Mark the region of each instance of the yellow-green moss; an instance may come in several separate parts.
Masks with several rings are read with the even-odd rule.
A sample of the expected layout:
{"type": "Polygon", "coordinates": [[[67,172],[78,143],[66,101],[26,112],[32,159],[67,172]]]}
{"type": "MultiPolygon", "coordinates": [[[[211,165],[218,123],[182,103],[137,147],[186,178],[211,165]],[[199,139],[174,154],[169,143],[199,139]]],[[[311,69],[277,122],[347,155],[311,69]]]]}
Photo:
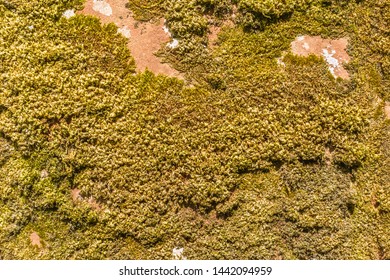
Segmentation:
{"type": "Polygon", "coordinates": [[[80,7],[80,1],[10,1],[0,1],[0,51],[2,62],[0,68],[0,124],[0,259],[7,259],[169,259],[175,246],[185,247],[185,257],[201,259],[313,259],[386,259],[390,257],[389,229],[390,133],[383,112],[383,101],[389,101],[389,45],[386,27],[390,20],[387,1],[262,1],[189,1],[163,1],[161,6],[142,6],[139,12],[149,18],[163,12],[174,35],[180,37],[180,47],[163,55],[191,76],[195,86],[187,87],[182,81],[146,72],[136,74],[134,62],[123,38],[112,24],[103,26],[97,19],[80,15],[67,19],[60,16],[67,8],[80,7]],[[350,80],[334,80],[323,59],[312,56],[305,58],[294,56],[288,51],[291,40],[302,34],[349,38],[350,80]],[[223,30],[213,51],[207,48],[208,19],[218,21],[232,13],[232,3],[238,6],[236,25],[223,30]],[[29,236],[34,231],[41,237],[43,248],[32,247],[29,236]],[[75,189],[80,190],[80,198],[73,200],[70,193],[75,189]],[[284,68],[275,59],[283,57],[284,68]]]}

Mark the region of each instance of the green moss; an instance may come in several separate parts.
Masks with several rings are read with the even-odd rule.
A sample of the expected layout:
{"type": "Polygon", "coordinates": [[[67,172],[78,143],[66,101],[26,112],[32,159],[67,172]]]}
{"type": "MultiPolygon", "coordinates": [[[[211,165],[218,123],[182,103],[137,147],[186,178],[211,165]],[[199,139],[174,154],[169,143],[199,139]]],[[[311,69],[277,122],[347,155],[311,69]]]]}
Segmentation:
{"type": "Polygon", "coordinates": [[[386,23],[389,19],[387,1],[364,2],[324,1],[213,1],[164,1],[158,6],[131,4],[130,8],[147,20],[163,13],[173,34],[180,39],[180,47],[169,52],[163,49],[160,53],[191,77],[194,86],[188,88],[183,81],[147,72],[136,74],[134,60],[113,24],[103,25],[95,18],[78,15],[70,19],[60,17],[66,8],[79,7],[80,1],[0,1],[0,27],[2,63],[0,69],[0,179],[0,259],[170,259],[174,247],[183,245],[187,258],[208,259],[389,259],[389,141],[389,124],[383,117],[383,102],[389,99],[388,45],[386,23]],[[333,79],[323,59],[313,56],[303,58],[290,54],[289,47],[295,37],[303,34],[349,38],[350,80],[333,79]],[[238,5],[236,25],[223,30],[214,49],[205,48],[210,19],[217,23],[230,16],[232,4],[238,5]],[[34,231],[41,237],[43,248],[32,247],[28,236],[34,231]],[[72,199],[71,190],[80,190],[80,197],[72,199]],[[284,68],[276,60],[283,56],[284,68]],[[243,21],[249,14],[253,22],[243,21]]]}

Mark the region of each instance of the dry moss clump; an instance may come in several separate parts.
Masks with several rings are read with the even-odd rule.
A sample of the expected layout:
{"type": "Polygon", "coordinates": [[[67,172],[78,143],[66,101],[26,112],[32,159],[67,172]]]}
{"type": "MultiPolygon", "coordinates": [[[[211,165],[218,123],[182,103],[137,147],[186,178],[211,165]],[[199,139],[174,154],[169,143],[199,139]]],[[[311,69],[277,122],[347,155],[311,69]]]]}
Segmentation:
{"type": "MultiPolygon", "coordinates": [[[[193,77],[194,86],[189,87],[178,79],[155,75],[149,71],[135,75],[135,66],[126,44],[114,25],[102,25],[97,19],[80,15],[67,19],[61,16],[66,9],[79,6],[81,1],[0,1],[0,85],[0,229],[0,259],[170,259],[174,247],[184,247],[184,256],[192,259],[390,259],[389,229],[390,129],[383,110],[385,102],[389,102],[389,44],[388,40],[389,4],[385,1],[363,2],[317,1],[283,1],[283,9],[277,9],[277,1],[191,1],[189,7],[178,1],[163,1],[162,10],[173,33],[180,36],[182,47],[165,55],[193,77]],[[350,38],[350,80],[333,79],[324,60],[314,56],[296,57],[288,50],[292,40],[303,34],[350,38]],[[204,47],[210,17],[216,21],[231,13],[230,4],[237,5],[238,18],[234,26],[224,29],[212,51],[204,47]],[[32,246],[30,238],[32,232],[39,236],[41,246],[32,246]],[[244,21],[249,13],[257,26],[244,21]],[[276,61],[283,55],[283,66],[276,61]],[[78,189],[77,200],[71,193],[78,189]]],[[[151,17],[155,15],[156,6],[142,6],[139,12],[148,11],[151,17]]]]}

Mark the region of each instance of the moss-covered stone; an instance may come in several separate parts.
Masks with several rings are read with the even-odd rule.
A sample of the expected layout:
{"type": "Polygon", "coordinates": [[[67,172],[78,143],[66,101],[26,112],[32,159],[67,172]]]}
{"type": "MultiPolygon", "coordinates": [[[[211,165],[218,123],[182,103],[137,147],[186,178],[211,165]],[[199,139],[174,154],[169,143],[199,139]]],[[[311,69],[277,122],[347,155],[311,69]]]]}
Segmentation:
{"type": "Polygon", "coordinates": [[[0,1],[0,85],[0,259],[170,259],[174,247],[184,247],[188,259],[389,259],[390,136],[389,122],[384,119],[383,104],[389,100],[389,43],[388,39],[389,5],[386,1],[189,1],[162,1],[160,6],[139,6],[138,15],[153,18],[163,12],[174,35],[180,37],[182,46],[164,55],[191,78],[193,86],[189,87],[182,81],[146,72],[136,73],[133,59],[115,25],[102,25],[97,19],[80,15],[67,19],[60,16],[67,8],[80,7],[81,1],[0,1]],[[333,79],[324,60],[315,56],[295,57],[289,50],[290,43],[301,34],[349,38],[350,80],[333,79]],[[231,13],[236,5],[238,16],[235,24],[222,30],[214,49],[207,48],[207,31],[212,21],[218,22],[231,13]],[[42,246],[33,246],[29,237],[33,231],[40,237],[42,246]],[[249,14],[262,28],[243,21],[249,14]],[[282,56],[283,67],[277,63],[282,56]],[[71,197],[75,189],[79,195],[71,197]]]}

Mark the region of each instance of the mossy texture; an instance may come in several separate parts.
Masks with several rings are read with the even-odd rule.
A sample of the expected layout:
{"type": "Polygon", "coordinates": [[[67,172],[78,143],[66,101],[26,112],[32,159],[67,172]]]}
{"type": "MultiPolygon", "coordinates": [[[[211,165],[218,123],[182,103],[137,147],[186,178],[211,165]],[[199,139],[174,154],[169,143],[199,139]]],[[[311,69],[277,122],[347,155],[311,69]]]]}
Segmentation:
{"type": "Polygon", "coordinates": [[[160,55],[185,73],[192,86],[180,80],[146,72],[136,74],[134,61],[126,45],[126,39],[118,34],[115,24],[103,25],[96,18],[79,15],[66,20],[61,14],[68,8],[82,8],[82,0],[0,1],[0,259],[171,259],[174,247],[184,247],[184,255],[189,259],[390,259],[390,124],[384,114],[384,103],[389,100],[390,55],[390,4],[386,0],[364,1],[274,1],[241,0],[141,1],[131,1],[128,5],[140,19],[148,20],[164,15],[174,37],[181,41],[175,50],[162,49],[160,55]],[[348,37],[351,62],[346,66],[350,74],[350,80],[334,79],[323,59],[315,56],[297,57],[289,51],[290,44],[297,36],[306,34],[327,38],[348,37]],[[207,34],[211,25],[220,25],[235,12],[234,25],[222,29],[215,47],[209,49],[207,34]],[[32,246],[28,236],[35,231],[41,239],[42,247],[32,246]],[[284,66],[276,62],[281,56],[284,66]],[[72,190],[80,193],[72,198],[72,190]]]}

